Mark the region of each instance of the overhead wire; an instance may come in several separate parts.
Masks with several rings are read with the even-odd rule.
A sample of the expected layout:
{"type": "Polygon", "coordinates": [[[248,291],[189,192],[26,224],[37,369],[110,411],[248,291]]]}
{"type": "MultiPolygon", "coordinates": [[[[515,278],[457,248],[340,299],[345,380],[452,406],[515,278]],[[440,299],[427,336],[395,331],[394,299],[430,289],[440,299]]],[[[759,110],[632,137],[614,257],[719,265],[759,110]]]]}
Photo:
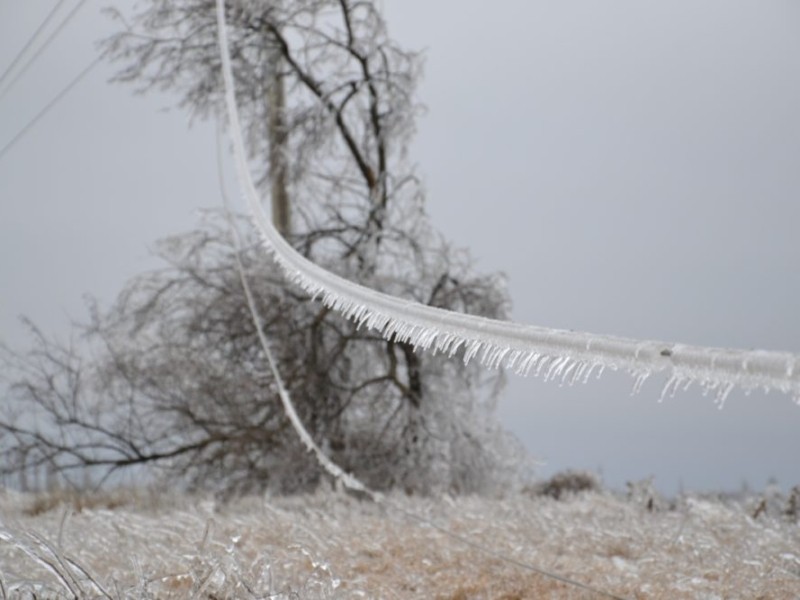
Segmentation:
{"type": "MultiPolygon", "coordinates": [[[[57,26],[56,28],[21,68],[9,83],[4,88],[0,89],[0,100],[12,89],[15,84],[28,70],[74,17],[83,5],[85,4],[86,0],[80,0],[57,26]]],[[[26,48],[33,42],[29,40],[26,48]]]]}
{"type": "Polygon", "coordinates": [[[4,82],[13,69],[32,45],[56,13],[66,0],[59,0],[55,6],[51,10],[15,57],[0,76],[0,87],[1,89],[4,82]]]}
{"type": "Polygon", "coordinates": [[[10,151],[13,146],[42,118],[59,102],[91,71],[95,68],[102,58],[98,56],[77,75],[32,118],[13,138],[0,149],[0,160],[2,160],[3,156],[10,151]]]}
{"type": "Polygon", "coordinates": [[[393,502],[382,494],[370,488],[353,475],[348,473],[327,456],[313,439],[299,417],[281,376],[259,312],[240,256],[243,246],[240,235],[234,221],[223,183],[220,134],[218,128],[217,143],[217,163],[220,188],[226,215],[235,246],[234,255],[239,278],[243,288],[247,305],[263,352],[273,376],[281,402],[293,428],[308,450],[312,453],[323,468],[346,488],[364,494],[375,503],[435,530],[449,538],[486,556],[569,586],[577,588],[611,600],[627,600],[614,594],[516,559],[477,543],[393,502]]]}
{"type": "MultiPolygon", "coordinates": [[[[217,162],[219,182],[229,226],[235,245],[235,261],[253,323],[261,346],[275,381],[282,404],[293,427],[303,443],[313,454],[322,467],[338,481],[348,489],[365,494],[376,503],[432,528],[456,541],[492,558],[532,572],[549,579],[613,600],[626,600],[619,596],[504,555],[447,529],[424,517],[399,506],[378,492],[371,489],[354,476],[346,472],[327,456],[315,442],[304,426],[295,409],[290,396],[284,385],[280,372],[264,330],[263,322],[257,308],[240,255],[243,245],[231,214],[223,180],[221,141],[218,129],[217,144],[217,162]]],[[[217,17],[223,74],[227,91],[228,122],[232,129],[233,145],[240,177],[246,178],[250,188],[249,174],[243,167],[244,148],[242,143],[238,117],[234,99],[233,83],[224,17],[224,0],[217,0],[217,17]]]]}
{"type": "MultiPolygon", "coordinates": [[[[22,139],[38,121],[42,118],[76,86],[100,61],[102,57],[97,57],[71,80],[8,142],[0,150],[0,160],[5,156],[18,141],[22,139]]],[[[50,45],[77,13],[87,0],[80,0],[61,21],[10,81],[0,91],[0,98],[4,97],[50,45]]],[[[0,79],[0,85],[12,73],[14,68],[38,38],[66,0],[59,0],[6,69],[0,79]]]]}
{"type": "MultiPolygon", "coordinates": [[[[569,385],[587,381],[592,376],[600,376],[605,370],[627,372],[634,380],[633,393],[640,391],[646,380],[654,374],[665,374],[661,400],[695,384],[721,408],[733,389],[738,388],[746,393],[759,389],[776,390],[791,396],[800,407],[800,353],[708,347],[657,340],[647,340],[519,323],[459,312],[398,297],[347,279],[315,263],[300,253],[281,236],[266,214],[254,186],[244,173],[239,177],[254,221],[259,231],[265,248],[279,264],[288,280],[301,288],[311,297],[357,324],[378,332],[386,338],[409,344],[416,350],[462,356],[465,363],[475,359],[490,369],[504,367],[523,376],[528,374],[569,385]]],[[[225,102],[237,104],[231,88],[225,88],[225,102]]],[[[246,153],[237,159],[239,172],[247,169],[246,153]]],[[[231,136],[242,138],[239,122],[231,125],[231,136]]]]}
{"type": "Polygon", "coordinates": [[[306,448],[315,455],[318,461],[326,471],[350,489],[368,494],[373,500],[378,501],[377,493],[371,491],[362,483],[347,473],[326,456],[305,428],[284,385],[277,363],[272,352],[270,344],[264,332],[265,327],[256,306],[254,296],[250,287],[240,256],[243,246],[238,230],[235,225],[225,189],[222,166],[221,133],[218,126],[217,133],[217,158],[218,178],[226,216],[235,246],[235,261],[247,303],[261,347],[274,377],[279,397],[289,420],[306,448]]]}

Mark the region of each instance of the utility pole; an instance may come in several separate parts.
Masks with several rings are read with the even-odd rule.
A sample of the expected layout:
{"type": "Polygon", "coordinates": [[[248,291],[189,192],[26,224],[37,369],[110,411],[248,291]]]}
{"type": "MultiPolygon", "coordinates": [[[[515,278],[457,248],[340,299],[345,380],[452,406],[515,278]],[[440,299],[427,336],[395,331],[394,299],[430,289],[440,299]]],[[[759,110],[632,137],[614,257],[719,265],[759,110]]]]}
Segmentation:
{"type": "Polygon", "coordinates": [[[288,137],[285,115],[285,92],[282,69],[283,62],[280,52],[276,44],[269,62],[269,85],[267,98],[268,141],[269,145],[269,176],[271,188],[272,220],[277,230],[285,237],[291,232],[291,215],[288,191],[288,168],[286,152],[286,144],[288,137]]]}

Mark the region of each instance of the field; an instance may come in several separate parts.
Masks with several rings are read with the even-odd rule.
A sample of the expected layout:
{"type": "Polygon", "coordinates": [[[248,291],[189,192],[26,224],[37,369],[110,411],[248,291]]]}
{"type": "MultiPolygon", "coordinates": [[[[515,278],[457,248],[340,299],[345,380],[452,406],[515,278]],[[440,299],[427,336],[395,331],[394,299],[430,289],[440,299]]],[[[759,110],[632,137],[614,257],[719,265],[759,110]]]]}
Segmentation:
{"type": "Polygon", "coordinates": [[[624,497],[603,491],[569,494],[558,499],[538,493],[517,493],[504,498],[450,497],[436,499],[390,495],[379,505],[335,490],[294,497],[250,497],[226,502],[193,496],[130,490],[75,497],[62,493],[32,495],[0,491],[0,598],[110,597],[115,598],[387,598],[492,599],[620,597],[624,598],[703,599],[729,598],[800,599],[800,526],[787,497],[776,494],[733,499],[686,497],[670,502],[649,495],[644,487],[624,497]],[[597,589],[606,595],[557,580],[536,571],[544,571],[597,589]]]}

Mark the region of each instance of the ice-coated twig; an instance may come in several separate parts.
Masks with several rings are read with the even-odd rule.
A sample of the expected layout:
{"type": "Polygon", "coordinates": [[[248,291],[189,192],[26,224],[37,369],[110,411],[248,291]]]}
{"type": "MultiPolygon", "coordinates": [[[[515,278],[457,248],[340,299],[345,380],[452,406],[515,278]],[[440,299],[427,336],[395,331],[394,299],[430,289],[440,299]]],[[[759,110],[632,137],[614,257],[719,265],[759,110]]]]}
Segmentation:
{"type": "Polygon", "coordinates": [[[749,391],[756,389],[777,390],[790,395],[800,404],[800,356],[790,353],[757,350],[753,351],[705,347],[571,331],[490,319],[446,310],[391,296],[349,281],[313,263],[292,248],[273,226],[263,208],[249,172],[235,97],[235,92],[224,22],[224,7],[218,10],[220,44],[227,113],[238,177],[255,225],[266,248],[283,270],[286,276],[313,297],[361,325],[380,331],[386,338],[409,343],[417,349],[453,354],[462,350],[465,362],[477,356],[483,365],[496,368],[503,366],[524,376],[530,373],[568,384],[587,380],[592,373],[607,369],[626,371],[635,378],[634,392],[652,374],[665,373],[666,379],[661,398],[674,394],[679,387],[696,383],[707,393],[712,393],[720,407],[734,386],[749,391]]]}
{"type": "Polygon", "coordinates": [[[82,590],[74,588],[70,581],[72,574],[62,572],[61,566],[57,556],[49,557],[43,552],[35,550],[9,531],[4,530],[0,530],[0,540],[19,550],[54,576],[60,584],[76,598],[81,597],[82,590]]]}

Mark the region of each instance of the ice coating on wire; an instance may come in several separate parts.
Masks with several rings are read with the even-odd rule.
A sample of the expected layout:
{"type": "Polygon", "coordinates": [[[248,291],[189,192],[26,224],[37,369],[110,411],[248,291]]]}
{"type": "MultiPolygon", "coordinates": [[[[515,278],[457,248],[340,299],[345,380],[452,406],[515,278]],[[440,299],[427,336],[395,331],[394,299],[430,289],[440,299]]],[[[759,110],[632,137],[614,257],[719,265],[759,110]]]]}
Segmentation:
{"type": "MultiPolygon", "coordinates": [[[[218,129],[217,143],[217,153],[220,189],[222,195],[229,227],[235,244],[235,261],[247,304],[261,347],[273,376],[281,402],[288,419],[306,449],[313,454],[320,465],[332,476],[350,490],[364,493],[376,502],[381,500],[380,495],[366,487],[360,480],[345,471],[328,457],[316,443],[300,419],[281,375],[269,341],[266,336],[263,321],[259,312],[240,257],[243,245],[237,228],[234,222],[222,179],[221,143],[218,129]]],[[[218,2],[218,19],[220,19],[221,6],[218,2]]]]}
{"type": "Polygon", "coordinates": [[[676,391],[697,383],[705,393],[713,394],[720,407],[735,386],[747,391],[757,389],[778,390],[800,400],[800,372],[797,354],[757,350],[751,351],[695,346],[562,330],[473,316],[421,304],[379,292],[347,280],[311,262],[290,246],[274,227],[263,209],[248,169],[237,107],[226,31],[220,26],[220,43],[226,106],[238,177],[254,223],[266,248],[283,270],[288,279],[325,305],[362,325],[381,332],[384,337],[411,344],[415,349],[454,354],[462,349],[465,363],[475,358],[490,368],[505,367],[521,375],[532,374],[565,384],[587,381],[592,374],[599,376],[605,369],[626,371],[634,377],[633,391],[637,392],[650,375],[663,372],[668,376],[660,398],[674,395],[676,391]]]}

